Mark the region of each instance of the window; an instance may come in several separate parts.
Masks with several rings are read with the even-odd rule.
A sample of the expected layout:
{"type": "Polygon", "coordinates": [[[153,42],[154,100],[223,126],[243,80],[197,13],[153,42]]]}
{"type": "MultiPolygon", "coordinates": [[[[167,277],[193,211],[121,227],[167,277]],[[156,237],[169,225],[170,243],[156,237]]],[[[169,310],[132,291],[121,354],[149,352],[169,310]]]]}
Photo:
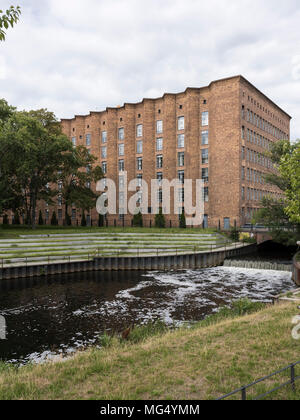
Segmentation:
{"type": "Polygon", "coordinates": [[[72,215],[71,218],[72,216],[72,220],[76,220],[76,209],[72,209],[72,215]]]}
{"type": "Polygon", "coordinates": [[[206,110],[206,112],[202,112],[202,126],[208,126],[209,124],[209,114],[206,110]]]}
{"type": "Polygon", "coordinates": [[[87,134],[86,137],[86,146],[90,146],[91,144],[91,134],[87,134]]]}
{"type": "Polygon", "coordinates": [[[102,170],[103,174],[106,174],[107,172],[107,162],[102,162],[102,170]]]}
{"type": "Polygon", "coordinates": [[[124,132],[124,128],[119,128],[118,133],[118,139],[120,140],[124,140],[125,137],[124,132]]]}
{"type": "Polygon", "coordinates": [[[185,176],[185,172],[183,171],[178,171],[178,178],[182,185],[183,183],[184,185],[185,176]]]}
{"type": "Polygon", "coordinates": [[[62,209],[58,209],[58,219],[61,220],[62,218],[62,209]]]}
{"type": "Polygon", "coordinates": [[[159,204],[163,203],[163,192],[164,191],[160,190],[158,192],[158,203],[161,203],[159,204]]]}
{"type": "Polygon", "coordinates": [[[119,195],[119,206],[124,206],[124,200],[125,202],[124,197],[125,197],[124,192],[120,192],[119,195]]]}
{"type": "Polygon", "coordinates": [[[178,137],[178,148],[184,148],[185,146],[185,135],[183,134],[179,134],[178,137]]]}
{"type": "Polygon", "coordinates": [[[245,128],[246,127],[242,126],[242,139],[245,139],[245,128]]]}
{"type": "Polygon", "coordinates": [[[158,151],[162,151],[163,149],[163,138],[157,138],[156,141],[156,150],[158,151]]]}
{"type": "Polygon", "coordinates": [[[76,144],[76,137],[72,137],[72,144],[75,148],[76,144]]]}
{"type": "Polygon", "coordinates": [[[202,131],[201,137],[202,139],[202,145],[208,145],[209,143],[209,132],[207,131],[202,131]]]}
{"type": "Polygon", "coordinates": [[[143,152],[143,141],[138,141],[137,144],[137,154],[142,154],[143,152]]]}
{"type": "Polygon", "coordinates": [[[119,188],[122,189],[123,189],[125,184],[125,180],[123,175],[119,176],[119,188]]]}
{"type": "Polygon", "coordinates": [[[209,162],[209,154],[208,149],[203,149],[202,152],[202,164],[208,164],[209,162]]]}
{"type": "Polygon", "coordinates": [[[209,200],[209,189],[208,187],[204,187],[203,190],[203,198],[205,202],[208,202],[209,200]]]}
{"type": "Polygon", "coordinates": [[[163,157],[162,155],[158,155],[156,159],[156,163],[157,169],[161,169],[163,166],[163,157]]]}
{"type": "Polygon", "coordinates": [[[118,150],[119,156],[124,156],[124,144],[119,144],[118,146],[118,150]]]}
{"type": "Polygon", "coordinates": [[[137,125],[137,130],[136,134],[138,138],[143,137],[143,126],[144,125],[141,124],[137,125]]]}
{"type": "Polygon", "coordinates": [[[163,121],[159,120],[158,122],[157,120],[156,126],[156,130],[157,134],[159,134],[163,133],[163,121]]]}
{"type": "Polygon", "coordinates": [[[107,143],[107,131],[102,131],[102,137],[101,135],[102,141],[103,144],[107,143]]]}
{"type": "Polygon", "coordinates": [[[62,196],[58,196],[58,206],[62,206],[62,196]]]}
{"type": "Polygon", "coordinates": [[[137,185],[138,187],[142,187],[143,174],[142,176],[142,174],[138,174],[137,177],[137,181],[138,179],[137,185]]]}
{"type": "Polygon", "coordinates": [[[119,166],[118,164],[119,168],[119,172],[124,172],[125,168],[125,165],[124,160],[119,160],[119,166]]]}
{"type": "Polygon", "coordinates": [[[230,218],[224,218],[224,230],[230,230],[230,218]]]}
{"type": "Polygon", "coordinates": [[[106,157],[107,159],[107,147],[102,147],[101,150],[101,157],[105,159],[106,157]]]}
{"type": "Polygon", "coordinates": [[[209,180],[209,172],[208,168],[202,168],[202,179],[204,182],[208,182],[209,180]]]}
{"type": "Polygon", "coordinates": [[[178,199],[179,197],[179,202],[182,203],[184,203],[185,199],[184,188],[180,188],[178,191],[179,196],[178,199]]]}
{"type": "Polygon", "coordinates": [[[137,158],[137,170],[141,171],[143,168],[143,159],[141,158],[137,158]]]}
{"type": "Polygon", "coordinates": [[[178,130],[181,131],[179,130],[184,130],[185,128],[185,119],[182,115],[182,117],[179,117],[178,120],[178,130]]]}
{"type": "Polygon", "coordinates": [[[158,185],[161,186],[162,184],[163,177],[163,173],[162,172],[158,172],[157,175],[158,185]]]}
{"type": "Polygon", "coordinates": [[[179,167],[183,167],[185,164],[185,156],[184,152],[179,152],[178,155],[178,165],[179,167]]]}

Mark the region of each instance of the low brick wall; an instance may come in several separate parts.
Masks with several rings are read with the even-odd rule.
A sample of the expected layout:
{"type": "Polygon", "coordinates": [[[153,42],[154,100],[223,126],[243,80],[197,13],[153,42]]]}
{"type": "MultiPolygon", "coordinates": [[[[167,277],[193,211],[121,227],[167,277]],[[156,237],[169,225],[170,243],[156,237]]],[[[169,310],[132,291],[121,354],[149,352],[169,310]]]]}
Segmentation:
{"type": "Polygon", "coordinates": [[[295,283],[299,286],[300,286],[300,262],[298,261],[297,260],[297,256],[299,256],[300,254],[299,252],[298,254],[296,254],[293,260],[293,279],[295,283]]]}
{"type": "Polygon", "coordinates": [[[99,257],[89,261],[63,262],[35,265],[8,267],[0,268],[0,280],[37,277],[61,274],[67,274],[79,272],[96,271],[134,271],[169,270],[196,269],[214,267],[222,265],[226,258],[250,254],[256,251],[258,245],[254,244],[238,248],[230,248],[226,250],[182,255],[164,255],[144,257],[99,257]]]}

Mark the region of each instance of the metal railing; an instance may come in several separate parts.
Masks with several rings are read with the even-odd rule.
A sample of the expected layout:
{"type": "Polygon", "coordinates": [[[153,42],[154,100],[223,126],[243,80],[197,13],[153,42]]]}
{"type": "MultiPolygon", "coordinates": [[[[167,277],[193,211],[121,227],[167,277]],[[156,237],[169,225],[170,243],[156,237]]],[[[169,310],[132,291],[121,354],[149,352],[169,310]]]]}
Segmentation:
{"type": "Polygon", "coordinates": [[[247,393],[248,389],[267,380],[287,371],[290,371],[290,379],[284,383],[274,388],[269,391],[254,398],[254,400],[261,400],[273,393],[289,385],[291,385],[293,392],[296,392],[296,381],[300,379],[300,376],[296,376],[295,369],[297,365],[300,365],[300,361],[288,366],[271,374],[260,379],[254,382],[244,386],[221,397],[216,399],[218,401],[224,400],[230,397],[240,393],[241,395],[241,400],[246,401],[247,399],[247,393]]]}

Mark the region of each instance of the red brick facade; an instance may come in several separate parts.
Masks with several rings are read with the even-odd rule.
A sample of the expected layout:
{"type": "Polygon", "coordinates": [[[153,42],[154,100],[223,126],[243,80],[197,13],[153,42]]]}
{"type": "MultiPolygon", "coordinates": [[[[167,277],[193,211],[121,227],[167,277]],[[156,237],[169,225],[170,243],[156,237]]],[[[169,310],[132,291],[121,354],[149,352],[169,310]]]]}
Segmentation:
{"type": "MultiPolygon", "coordinates": [[[[265,155],[271,144],[281,139],[290,139],[290,116],[281,109],[241,76],[212,82],[208,87],[198,88],[188,88],[185,92],[177,94],[166,94],[160,99],[144,99],[141,103],[129,104],[116,108],[108,108],[102,112],[92,112],[88,115],[62,120],[63,132],[78,145],[85,144],[98,159],[98,164],[107,167],[105,176],[114,180],[117,186],[119,181],[119,161],[123,159],[129,182],[140,174],[150,186],[152,179],[156,179],[158,174],[162,174],[164,179],[172,180],[179,177],[179,171],[184,171],[184,179],[205,179],[208,190],[208,200],[205,204],[206,223],[212,227],[234,225],[240,225],[250,220],[255,211],[260,207],[260,200],[264,194],[281,195],[280,190],[263,182],[262,175],[273,170],[265,155]],[[178,153],[184,153],[184,166],[179,166],[178,153]],[[180,147],[178,138],[179,134],[184,134],[184,147],[180,147]],[[157,168],[157,156],[162,156],[163,160],[162,168],[157,168]],[[184,117],[184,129],[179,129],[179,117],[184,117]],[[137,125],[142,125],[142,136],[137,138],[137,125]],[[202,132],[208,132],[208,144],[202,140],[202,132]],[[139,140],[143,142],[142,154],[137,149],[139,140]],[[137,168],[137,158],[142,158],[142,169],[137,168]],[[106,132],[107,142],[102,142],[102,132],[106,132]],[[162,150],[156,150],[159,142],[163,142],[162,150]],[[124,155],[120,156],[119,150],[124,144],[124,155]],[[204,120],[208,111],[208,126],[204,120]],[[156,128],[162,123],[162,132],[156,128]],[[208,163],[205,155],[208,150],[208,163]]],[[[178,226],[179,219],[171,204],[171,215],[166,215],[167,226],[178,226]]],[[[117,215],[109,215],[107,219],[110,226],[123,224],[123,220],[117,215]]],[[[154,225],[154,215],[144,215],[144,226],[154,225]]],[[[73,224],[80,220],[81,211],[73,210],[73,224]]],[[[97,210],[92,210],[90,216],[95,224],[98,219],[97,210]]],[[[124,221],[125,225],[131,225],[132,215],[126,215],[124,221]]],[[[128,198],[135,193],[128,193],[128,198]]],[[[60,214],[65,214],[60,207],[60,214]]]]}

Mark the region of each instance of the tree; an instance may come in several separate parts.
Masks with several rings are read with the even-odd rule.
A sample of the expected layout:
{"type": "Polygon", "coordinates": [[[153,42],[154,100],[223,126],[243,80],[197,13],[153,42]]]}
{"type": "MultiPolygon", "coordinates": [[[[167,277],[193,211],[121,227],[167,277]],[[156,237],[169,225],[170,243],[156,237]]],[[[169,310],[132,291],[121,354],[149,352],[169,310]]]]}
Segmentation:
{"type": "Polygon", "coordinates": [[[180,228],[185,229],[186,229],[186,219],[184,211],[182,211],[182,213],[180,217],[180,228]]]}
{"type": "Polygon", "coordinates": [[[155,217],[155,227],[158,228],[165,228],[166,225],[165,216],[163,215],[162,208],[160,208],[159,212],[155,217]]]}
{"type": "Polygon", "coordinates": [[[11,208],[24,211],[27,219],[34,229],[36,225],[35,217],[38,200],[45,200],[49,205],[53,203],[52,199],[58,192],[49,186],[57,181],[57,170],[62,164],[65,158],[65,154],[72,149],[72,144],[68,138],[62,134],[59,124],[53,113],[43,110],[24,112],[15,112],[3,122],[0,131],[0,160],[1,174],[6,182],[6,186],[1,185],[4,190],[5,206],[11,208]]]}
{"type": "Polygon", "coordinates": [[[104,225],[104,216],[101,214],[99,214],[98,221],[98,227],[103,227],[104,225]]]}
{"type": "Polygon", "coordinates": [[[139,212],[135,214],[133,218],[133,226],[136,227],[143,227],[143,219],[141,211],[137,211],[139,212]]]}
{"type": "Polygon", "coordinates": [[[21,9],[18,5],[17,7],[11,6],[4,14],[2,10],[0,10],[0,41],[5,41],[6,36],[6,32],[5,32],[9,27],[13,27],[18,21],[21,14],[21,9]]]}
{"type": "Polygon", "coordinates": [[[85,213],[83,210],[82,212],[81,225],[82,227],[86,227],[87,225],[86,216],[85,218],[85,213]]]}
{"type": "Polygon", "coordinates": [[[78,146],[77,148],[71,147],[73,148],[64,154],[64,158],[62,164],[59,169],[57,181],[60,187],[60,193],[62,200],[62,202],[65,206],[65,218],[67,221],[69,217],[68,210],[74,203],[76,207],[84,210],[88,210],[96,205],[97,194],[92,191],[91,184],[103,179],[103,173],[101,167],[98,166],[92,167],[97,159],[95,156],[91,155],[86,147],[82,146],[78,146]]]}

